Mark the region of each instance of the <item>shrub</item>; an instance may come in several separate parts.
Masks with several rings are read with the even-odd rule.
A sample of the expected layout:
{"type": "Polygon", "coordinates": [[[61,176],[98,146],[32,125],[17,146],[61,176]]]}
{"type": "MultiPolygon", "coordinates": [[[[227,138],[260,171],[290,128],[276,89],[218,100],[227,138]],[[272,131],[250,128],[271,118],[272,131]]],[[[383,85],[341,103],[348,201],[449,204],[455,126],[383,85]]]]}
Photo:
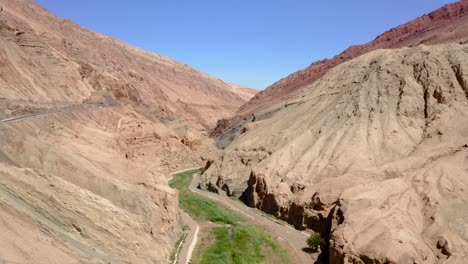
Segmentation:
{"type": "Polygon", "coordinates": [[[315,233],[311,235],[310,236],[306,241],[307,245],[314,250],[322,249],[325,246],[326,242],[321,236],[319,233],[315,233]]]}

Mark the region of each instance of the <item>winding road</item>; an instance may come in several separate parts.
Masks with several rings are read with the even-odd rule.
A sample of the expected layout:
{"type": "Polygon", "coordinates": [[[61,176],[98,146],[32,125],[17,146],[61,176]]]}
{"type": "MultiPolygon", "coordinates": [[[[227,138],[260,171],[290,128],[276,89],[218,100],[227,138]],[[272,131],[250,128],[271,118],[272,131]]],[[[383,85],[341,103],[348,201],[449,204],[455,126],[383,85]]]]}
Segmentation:
{"type": "MultiPolygon", "coordinates": [[[[258,210],[249,207],[239,201],[230,198],[226,196],[219,195],[214,193],[198,189],[199,181],[199,173],[193,175],[192,181],[189,187],[190,191],[198,194],[208,199],[216,201],[225,205],[249,219],[254,223],[263,227],[286,248],[293,262],[299,264],[312,263],[316,262],[317,254],[304,253],[303,248],[307,247],[305,240],[309,237],[309,234],[295,229],[289,225],[262,214],[258,210]]],[[[191,252],[188,249],[190,245],[194,245],[197,238],[189,235],[186,239],[183,246],[187,248],[187,250],[181,250],[179,257],[179,263],[188,263],[191,256],[186,254],[191,252]]],[[[195,221],[196,226],[189,226],[192,233],[198,226],[195,221]]]]}
{"type": "Polygon", "coordinates": [[[35,117],[43,116],[51,114],[68,112],[79,111],[90,110],[111,108],[115,106],[109,106],[98,104],[94,105],[90,105],[89,107],[78,106],[74,106],[45,112],[40,113],[36,113],[25,115],[13,117],[8,118],[0,120],[0,122],[5,123],[11,123],[35,117]]]}

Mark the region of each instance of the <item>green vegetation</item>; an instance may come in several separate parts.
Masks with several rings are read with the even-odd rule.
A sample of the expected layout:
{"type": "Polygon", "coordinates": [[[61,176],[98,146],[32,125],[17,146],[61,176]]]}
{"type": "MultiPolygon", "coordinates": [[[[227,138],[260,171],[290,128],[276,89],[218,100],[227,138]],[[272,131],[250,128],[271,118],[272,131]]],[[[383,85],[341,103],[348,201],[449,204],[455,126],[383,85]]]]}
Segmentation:
{"type": "Polygon", "coordinates": [[[290,263],[287,253],[270,234],[260,227],[247,223],[245,218],[219,203],[207,199],[202,196],[192,192],[188,189],[194,173],[199,172],[199,170],[194,170],[174,175],[173,180],[169,183],[171,187],[179,190],[179,203],[180,207],[194,218],[200,221],[208,221],[216,224],[211,230],[211,236],[215,239],[210,243],[200,243],[208,248],[196,248],[203,253],[201,259],[196,258],[196,263],[209,264],[241,264],[269,262],[274,259],[281,263],[290,263]]]}
{"type": "Polygon", "coordinates": [[[209,248],[206,252],[201,263],[206,264],[233,263],[259,263],[265,260],[267,252],[263,249],[269,247],[282,258],[282,263],[288,263],[287,252],[266,232],[260,228],[255,226],[224,226],[212,228],[216,238],[216,243],[209,248]]]}
{"type": "Polygon", "coordinates": [[[320,246],[321,249],[325,246],[326,242],[321,236],[319,233],[313,233],[315,234],[311,234],[309,238],[306,241],[307,245],[314,250],[318,250],[320,246]]]}
{"type": "Polygon", "coordinates": [[[243,219],[240,215],[236,214],[221,204],[208,200],[197,194],[191,192],[188,188],[192,179],[192,175],[200,170],[194,170],[175,175],[173,179],[170,183],[171,187],[179,190],[179,204],[182,209],[188,213],[195,219],[208,221],[220,224],[227,224],[234,225],[243,220],[243,219]]]}

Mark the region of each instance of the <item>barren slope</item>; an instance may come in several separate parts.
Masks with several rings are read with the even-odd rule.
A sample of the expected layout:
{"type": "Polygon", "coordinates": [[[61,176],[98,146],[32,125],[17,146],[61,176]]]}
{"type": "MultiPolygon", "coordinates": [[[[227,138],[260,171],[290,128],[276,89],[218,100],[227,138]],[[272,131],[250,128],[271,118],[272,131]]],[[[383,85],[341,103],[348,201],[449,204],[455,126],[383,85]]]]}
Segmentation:
{"type": "Polygon", "coordinates": [[[239,94],[241,97],[247,101],[257,94],[260,91],[255,89],[244,87],[239,85],[233,84],[229,84],[233,89],[235,93],[239,94]]]}
{"type": "Polygon", "coordinates": [[[374,51],[336,67],[314,83],[304,88],[302,93],[290,100],[270,118],[246,124],[239,137],[227,146],[222,156],[213,161],[203,176],[201,187],[239,197],[247,204],[286,220],[301,229],[310,228],[330,239],[330,263],[438,263],[465,263],[468,258],[467,213],[468,189],[468,75],[468,45],[452,44],[446,45],[374,51]]]}
{"type": "Polygon", "coordinates": [[[214,125],[216,120],[228,116],[247,100],[245,94],[218,79],[212,77],[192,68],[187,65],[157,54],[153,54],[136,48],[109,37],[89,31],[80,27],[69,20],[60,19],[32,1],[0,0],[3,10],[0,14],[0,27],[2,52],[1,56],[3,77],[0,88],[3,105],[8,104],[10,112],[50,106],[52,101],[59,106],[80,103],[84,101],[105,102],[109,103],[110,98],[143,104],[151,114],[161,118],[168,115],[173,119],[181,120],[193,127],[207,129],[214,125]],[[48,102],[47,106],[42,105],[43,101],[48,102]]]}
{"type": "Polygon", "coordinates": [[[212,154],[214,149],[204,130],[212,127],[217,119],[228,116],[250,96],[245,91],[163,56],[146,52],[109,37],[91,32],[69,21],[58,18],[31,0],[0,0],[0,135],[0,233],[3,239],[0,243],[0,263],[166,263],[180,232],[181,226],[178,220],[177,193],[168,187],[165,175],[168,171],[195,166],[212,154]]]}
{"type": "MultiPolygon", "coordinates": [[[[145,124],[145,119],[139,119],[137,114],[121,109],[90,109],[40,116],[0,125],[0,204],[5,210],[4,219],[16,219],[12,221],[2,221],[0,229],[6,230],[0,253],[2,259],[19,263],[106,263],[162,263],[166,261],[171,251],[179,229],[177,221],[177,194],[167,187],[167,183],[157,164],[141,159],[126,159],[130,143],[125,134],[132,130],[132,123],[142,125],[141,131],[151,135],[156,132],[145,124]],[[63,256],[70,260],[65,262],[63,256]]],[[[132,138],[140,140],[145,138],[134,132],[132,138]]],[[[153,148],[158,146],[154,141],[153,148]]],[[[182,150],[184,145],[179,143],[182,150]]]]}
{"type": "Polygon", "coordinates": [[[372,41],[367,44],[352,46],[331,59],[326,59],[312,63],[309,67],[294,73],[280,80],[259,93],[240,108],[237,112],[236,116],[219,124],[214,135],[216,136],[228,128],[241,124],[243,119],[249,118],[251,114],[261,115],[267,112],[273,112],[284,105],[286,101],[299,93],[301,89],[317,80],[333,68],[345,62],[374,50],[386,48],[395,48],[416,46],[422,44],[429,45],[453,42],[465,42],[468,38],[468,0],[460,0],[462,1],[447,5],[429,14],[423,16],[392,29],[382,34],[372,41]]]}

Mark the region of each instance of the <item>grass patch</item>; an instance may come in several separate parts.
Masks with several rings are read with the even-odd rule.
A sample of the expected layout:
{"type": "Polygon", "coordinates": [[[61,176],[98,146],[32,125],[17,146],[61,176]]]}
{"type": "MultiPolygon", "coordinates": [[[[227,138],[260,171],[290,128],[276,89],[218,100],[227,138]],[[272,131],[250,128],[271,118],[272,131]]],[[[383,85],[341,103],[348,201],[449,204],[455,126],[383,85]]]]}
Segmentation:
{"type": "Polygon", "coordinates": [[[227,207],[213,201],[207,199],[195,193],[192,193],[188,188],[192,179],[192,175],[197,172],[199,172],[198,168],[197,170],[189,171],[174,175],[173,179],[170,183],[171,187],[179,190],[179,206],[197,220],[209,221],[220,224],[226,224],[235,225],[244,220],[242,216],[231,211],[227,207]]]}
{"type": "Polygon", "coordinates": [[[273,252],[278,256],[275,257],[281,259],[280,263],[288,263],[290,262],[286,252],[269,234],[259,227],[253,226],[232,226],[230,227],[225,226],[212,228],[215,235],[215,242],[205,253],[201,262],[203,264],[236,264],[269,262],[268,260],[273,252]]]}
{"type": "Polygon", "coordinates": [[[192,170],[176,174],[174,174],[172,179],[169,184],[171,188],[172,188],[176,189],[180,191],[187,191],[192,179],[192,175],[195,173],[200,172],[201,169],[195,169],[193,170],[192,170]]]}
{"type": "Polygon", "coordinates": [[[198,220],[204,220],[209,221],[220,224],[224,224],[237,225],[244,218],[221,205],[209,200],[206,200],[199,195],[195,194],[186,194],[179,197],[180,206],[183,210],[187,212],[194,218],[198,220]]]}
{"type": "Polygon", "coordinates": [[[203,196],[191,192],[188,188],[192,179],[192,175],[201,170],[195,170],[176,174],[170,182],[171,187],[179,190],[179,206],[197,220],[208,221],[218,224],[211,231],[210,235],[206,236],[213,239],[211,243],[203,243],[205,248],[198,248],[194,261],[194,263],[213,264],[233,264],[268,263],[274,259],[276,263],[290,263],[286,250],[267,232],[259,226],[248,224],[244,217],[232,211],[226,206],[203,197],[203,196]]]}
{"type": "Polygon", "coordinates": [[[212,228],[204,227],[206,228],[201,228],[196,246],[192,255],[192,259],[190,263],[197,264],[201,263],[204,256],[208,248],[209,248],[214,244],[215,240],[215,236],[213,232],[212,228]]]}

